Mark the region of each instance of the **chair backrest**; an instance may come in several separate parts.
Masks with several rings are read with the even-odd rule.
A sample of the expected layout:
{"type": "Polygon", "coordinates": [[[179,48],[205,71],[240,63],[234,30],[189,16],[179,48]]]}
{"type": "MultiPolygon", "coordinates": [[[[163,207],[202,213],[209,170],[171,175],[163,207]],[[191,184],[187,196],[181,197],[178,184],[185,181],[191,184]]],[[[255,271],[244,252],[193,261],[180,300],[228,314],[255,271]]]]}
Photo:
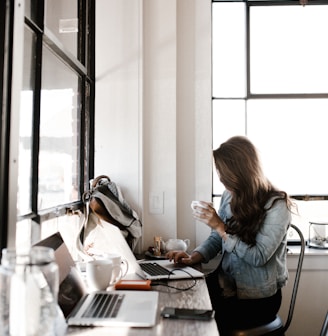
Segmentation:
{"type": "Polygon", "coordinates": [[[321,333],[320,331],[320,336],[328,336],[328,313],[327,311],[326,316],[324,322],[322,326],[321,333]]]}
{"type": "Polygon", "coordinates": [[[297,232],[300,238],[301,242],[301,250],[299,255],[298,264],[296,270],[295,279],[292,292],[289,310],[287,319],[284,325],[284,331],[285,331],[289,328],[293,315],[299,284],[302,267],[303,263],[305,248],[305,240],[303,235],[301,231],[298,227],[293,224],[289,225],[297,232]]]}

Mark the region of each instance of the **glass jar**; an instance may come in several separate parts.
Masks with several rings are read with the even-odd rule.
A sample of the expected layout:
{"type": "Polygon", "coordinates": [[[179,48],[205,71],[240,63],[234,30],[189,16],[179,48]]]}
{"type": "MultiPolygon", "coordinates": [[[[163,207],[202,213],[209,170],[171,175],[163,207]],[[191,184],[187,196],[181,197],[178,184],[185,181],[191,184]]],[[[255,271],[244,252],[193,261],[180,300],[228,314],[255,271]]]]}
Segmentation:
{"type": "Polygon", "coordinates": [[[9,335],[9,301],[10,297],[8,294],[10,290],[10,284],[12,273],[12,272],[8,270],[0,264],[0,335],[9,335]]]}
{"type": "Polygon", "coordinates": [[[328,222],[312,221],[310,222],[309,223],[309,236],[308,245],[309,247],[313,247],[321,249],[328,249],[328,222]]]}
{"type": "MultiPolygon", "coordinates": [[[[10,290],[8,291],[9,299],[9,336],[51,336],[55,335],[55,324],[58,311],[57,308],[59,281],[59,275],[58,266],[55,261],[54,250],[50,248],[37,246],[39,247],[33,247],[26,253],[21,253],[14,250],[6,249],[2,250],[2,258],[1,263],[3,268],[10,273],[10,290]]],[[[0,335],[7,335],[4,332],[0,335]]]]}

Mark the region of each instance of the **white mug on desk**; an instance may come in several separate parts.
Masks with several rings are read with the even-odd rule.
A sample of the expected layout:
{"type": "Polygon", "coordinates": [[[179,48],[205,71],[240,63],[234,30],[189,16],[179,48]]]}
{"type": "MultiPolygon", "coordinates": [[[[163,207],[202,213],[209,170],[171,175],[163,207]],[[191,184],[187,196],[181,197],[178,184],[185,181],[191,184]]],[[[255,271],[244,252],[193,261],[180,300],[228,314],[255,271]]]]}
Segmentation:
{"type": "Polygon", "coordinates": [[[120,276],[121,272],[120,266],[114,265],[113,264],[112,260],[108,259],[97,259],[99,260],[94,260],[86,262],[86,277],[88,285],[92,290],[106,290],[110,286],[115,284],[120,278],[121,276],[114,278],[114,273],[116,274],[115,270],[117,269],[120,276]]]}
{"type": "Polygon", "coordinates": [[[103,255],[103,257],[104,259],[111,260],[113,264],[113,266],[116,266],[115,271],[114,269],[113,279],[118,279],[117,281],[124,277],[127,274],[129,266],[127,260],[122,258],[121,257],[119,254],[113,253],[107,253],[103,255]]]}

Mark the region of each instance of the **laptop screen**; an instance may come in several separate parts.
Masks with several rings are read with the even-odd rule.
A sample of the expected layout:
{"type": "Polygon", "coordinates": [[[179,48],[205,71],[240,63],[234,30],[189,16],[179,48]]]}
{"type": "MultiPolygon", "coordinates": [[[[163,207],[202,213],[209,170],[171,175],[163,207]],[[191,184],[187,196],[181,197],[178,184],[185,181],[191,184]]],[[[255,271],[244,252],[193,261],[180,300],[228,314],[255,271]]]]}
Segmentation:
{"type": "Polygon", "coordinates": [[[62,238],[61,234],[58,232],[35,244],[35,246],[43,246],[53,248],[55,252],[55,258],[58,265],[59,271],[59,282],[58,303],[63,312],[64,316],[67,317],[71,312],[80,300],[87,292],[86,287],[81,276],[78,271],[67,247],[62,238]]]}

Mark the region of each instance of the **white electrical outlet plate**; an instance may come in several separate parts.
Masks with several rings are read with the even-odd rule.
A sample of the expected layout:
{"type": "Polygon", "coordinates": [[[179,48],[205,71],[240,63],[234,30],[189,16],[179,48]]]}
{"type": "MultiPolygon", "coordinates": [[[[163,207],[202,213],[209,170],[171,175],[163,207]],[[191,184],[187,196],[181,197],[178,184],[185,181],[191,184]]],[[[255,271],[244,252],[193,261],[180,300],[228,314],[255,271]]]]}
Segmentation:
{"type": "Polygon", "coordinates": [[[164,193],[162,192],[150,192],[149,195],[149,213],[152,214],[163,214],[164,212],[164,193]]]}

